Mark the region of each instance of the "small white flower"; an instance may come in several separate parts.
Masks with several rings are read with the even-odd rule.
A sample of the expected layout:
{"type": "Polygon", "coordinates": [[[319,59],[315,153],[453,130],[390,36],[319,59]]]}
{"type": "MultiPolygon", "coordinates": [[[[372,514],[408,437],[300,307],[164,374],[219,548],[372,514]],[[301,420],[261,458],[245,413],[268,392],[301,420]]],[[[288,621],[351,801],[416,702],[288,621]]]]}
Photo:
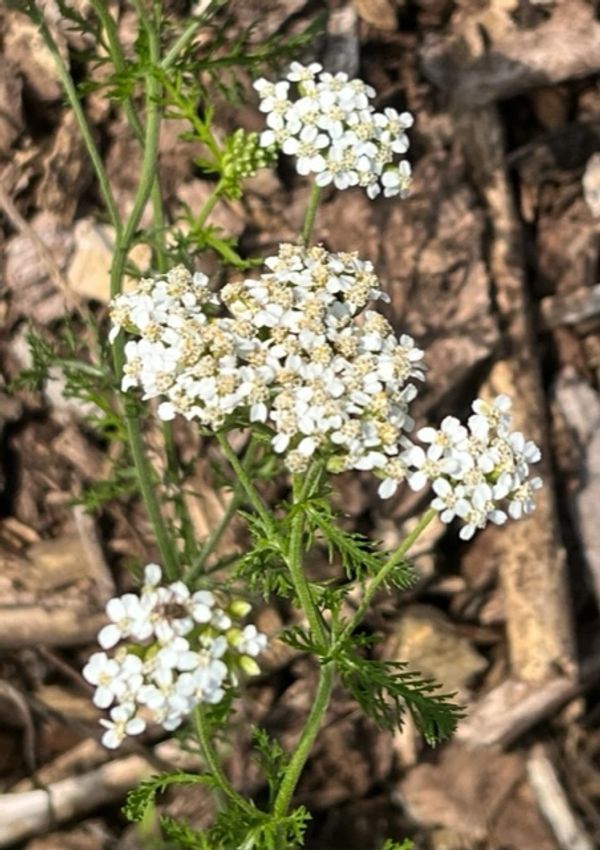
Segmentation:
{"type": "Polygon", "coordinates": [[[134,715],[135,709],[132,704],[121,704],[114,707],[110,712],[110,721],[102,718],[100,722],[107,730],[102,737],[102,744],[109,749],[114,749],[118,748],[127,735],[137,735],[142,733],[146,727],[145,721],[141,718],[134,715]]]}
{"type": "Polygon", "coordinates": [[[111,705],[115,698],[115,694],[113,686],[114,682],[120,671],[120,666],[114,659],[110,659],[103,651],[92,654],[86,666],[82,669],[82,674],[86,680],[92,684],[97,686],[93,700],[94,704],[100,708],[107,708],[111,705]]]}
{"type": "Polygon", "coordinates": [[[234,645],[239,653],[255,657],[259,655],[266,647],[267,643],[267,637],[258,631],[253,624],[245,626],[241,635],[234,645]]]}
{"type": "Polygon", "coordinates": [[[439,478],[433,482],[433,489],[436,494],[436,498],[431,503],[432,508],[440,512],[440,518],[442,522],[447,524],[451,522],[457,514],[461,515],[468,511],[468,504],[464,498],[465,492],[465,488],[460,484],[453,487],[447,479],[443,478],[439,478]]]}
{"type": "Polygon", "coordinates": [[[148,620],[148,612],[143,607],[139,598],[133,594],[126,594],[121,597],[110,599],[106,606],[106,613],[113,622],[102,629],[99,634],[98,641],[104,650],[113,647],[121,640],[133,634],[139,639],[144,639],[152,634],[152,628],[148,620]]]}

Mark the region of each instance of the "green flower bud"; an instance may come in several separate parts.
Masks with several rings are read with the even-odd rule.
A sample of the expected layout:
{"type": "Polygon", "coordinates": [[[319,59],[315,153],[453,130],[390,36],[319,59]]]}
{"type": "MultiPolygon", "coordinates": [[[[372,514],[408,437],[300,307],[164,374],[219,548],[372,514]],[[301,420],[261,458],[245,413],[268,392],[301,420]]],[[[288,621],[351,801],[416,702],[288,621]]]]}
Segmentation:
{"type": "Polygon", "coordinates": [[[234,617],[243,618],[249,613],[251,609],[251,605],[247,602],[243,600],[235,600],[230,603],[227,610],[229,614],[234,617]]]}
{"type": "Polygon", "coordinates": [[[261,672],[259,666],[255,660],[249,656],[246,655],[239,658],[239,665],[243,672],[249,675],[257,675],[261,672]]]}

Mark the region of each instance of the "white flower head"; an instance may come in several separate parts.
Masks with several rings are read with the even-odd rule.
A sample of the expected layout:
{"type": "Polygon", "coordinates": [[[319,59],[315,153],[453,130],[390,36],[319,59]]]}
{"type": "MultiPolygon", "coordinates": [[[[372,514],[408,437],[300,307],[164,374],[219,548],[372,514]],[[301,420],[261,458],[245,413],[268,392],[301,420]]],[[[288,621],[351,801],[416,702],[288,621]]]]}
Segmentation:
{"type": "Polygon", "coordinates": [[[406,196],[410,180],[410,164],[404,160],[396,162],[396,155],[405,153],[409,145],[405,131],[412,125],[412,115],[387,108],[381,113],[376,111],[372,103],[376,91],[359,79],[350,80],[345,73],[329,74],[317,63],[306,66],[294,61],[290,67],[285,80],[270,84],[262,78],[254,83],[260,98],[259,110],[266,114],[267,130],[261,134],[261,145],[278,144],[284,153],[296,157],[296,169],[301,176],[314,175],[317,185],[324,186],[331,184],[342,190],[359,184],[371,199],[383,192],[385,197],[406,196]]]}
{"type": "Polygon", "coordinates": [[[462,520],[461,539],[468,540],[489,522],[502,526],[509,518],[518,519],[534,510],[534,492],[542,486],[540,477],[530,478],[530,465],[538,462],[541,457],[540,449],[520,432],[511,432],[511,398],[501,394],[490,402],[478,398],[472,405],[473,413],[468,420],[467,429],[454,417],[445,417],[439,429],[428,427],[419,430],[416,435],[428,445],[427,451],[416,447],[407,452],[408,481],[413,489],[419,489],[429,482],[433,487],[435,495],[431,506],[440,513],[441,520],[447,523],[458,517],[462,520]]]}
{"type": "MultiPolygon", "coordinates": [[[[264,650],[268,639],[251,624],[240,627],[233,620],[248,615],[251,606],[238,600],[225,611],[217,606],[217,597],[209,590],[191,591],[182,580],[162,585],[162,570],[156,563],[144,567],[141,594],[129,593],[109,600],[105,609],[111,622],[100,631],[99,638],[104,649],[115,648],[112,657],[106,652],[94,652],[83,669],[83,677],[95,687],[93,702],[100,708],[110,709],[109,719],[100,720],[105,731],[101,740],[107,748],[117,748],[128,736],[143,733],[148,718],[170,732],[180,725],[199,702],[215,704],[223,698],[226,688],[236,684],[239,670],[251,675],[259,671],[254,658],[264,650]],[[122,641],[127,641],[127,645],[115,646],[122,641]]],[[[171,281],[174,286],[179,279],[175,276],[171,281]]]]}

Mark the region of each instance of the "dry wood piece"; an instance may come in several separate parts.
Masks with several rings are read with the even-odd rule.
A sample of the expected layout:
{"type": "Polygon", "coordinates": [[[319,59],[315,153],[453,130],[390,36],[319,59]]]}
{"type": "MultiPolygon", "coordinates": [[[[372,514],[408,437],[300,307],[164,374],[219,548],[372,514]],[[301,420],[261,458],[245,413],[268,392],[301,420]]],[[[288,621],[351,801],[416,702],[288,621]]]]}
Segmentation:
{"type": "Polygon", "coordinates": [[[343,71],[353,78],[359,74],[360,58],[359,30],[356,9],[351,4],[335,10],[329,14],[327,24],[327,44],[322,63],[324,67],[332,73],[343,71]]]}
{"type": "Polygon", "coordinates": [[[594,74],[600,70],[600,24],[595,19],[593,6],[577,0],[557,4],[550,18],[534,28],[520,29],[515,26],[504,27],[497,37],[488,30],[492,45],[479,56],[474,57],[462,35],[450,39],[446,36],[431,42],[422,53],[424,71],[437,85],[451,93],[455,103],[471,108],[488,104],[497,100],[513,96],[528,90],[594,74]]]}
{"type": "Polygon", "coordinates": [[[0,69],[0,156],[6,156],[23,129],[23,120],[21,100],[22,81],[15,75],[14,70],[10,65],[3,65],[0,69]]]}
{"type": "Polygon", "coordinates": [[[362,19],[376,28],[390,31],[394,31],[397,26],[397,10],[394,2],[390,0],[354,0],[354,6],[358,14],[362,19]]]}
{"type": "Polygon", "coordinates": [[[575,325],[585,322],[600,321],[600,284],[592,287],[582,287],[573,292],[563,296],[549,296],[543,299],[540,306],[541,316],[545,327],[549,329],[567,325],[575,325]]]}
{"type": "MultiPolygon", "coordinates": [[[[156,761],[166,762],[181,769],[192,769],[198,766],[197,756],[185,753],[175,741],[165,741],[153,748],[146,758],[140,755],[132,755],[109,762],[79,775],[64,778],[49,784],[47,788],[0,795],[0,847],[5,847],[30,836],[44,832],[74,818],[82,817],[100,806],[122,799],[123,795],[145,777],[157,772],[156,761]]],[[[94,742],[84,742],[72,751],[76,762],[89,757],[92,761],[109,756],[107,751],[102,749],[94,742]]]]}
{"type": "Polygon", "coordinates": [[[537,745],[532,748],[531,753],[527,761],[527,771],[531,787],[534,792],[543,815],[553,831],[561,850],[594,850],[594,844],[571,809],[569,802],[552,763],[546,754],[543,746],[537,745]]]}
{"type": "Polygon", "coordinates": [[[118,799],[142,778],[153,770],[148,762],[140,756],[135,755],[106,764],[85,774],[68,778],[57,782],[47,788],[16,794],[0,795],[0,847],[4,847],[64,822],[92,811],[97,807],[118,799]]]}
{"type": "Polygon", "coordinates": [[[560,707],[600,679],[600,661],[593,659],[582,665],[579,680],[563,676],[556,677],[540,684],[530,684],[512,679],[508,679],[488,693],[473,707],[469,709],[468,716],[459,724],[456,734],[456,740],[475,746],[486,747],[496,745],[508,746],[543,718],[551,715],[560,707]]]}
{"type": "Polygon", "coordinates": [[[441,750],[437,759],[415,766],[399,783],[396,794],[403,807],[416,822],[429,828],[442,827],[445,833],[443,841],[432,843],[433,847],[464,848],[478,846],[500,846],[489,840],[493,837],[502,836],[502,848],[509,850],[522,850],[526,847],[538,850],[554,850],[555,846],[550,834],[540,815],[533,795],[527,786],[524,758],[520,753],[491,752],[487,750],[475,750],[453,743],[441,750]]]}
{"type": "Polygon", "coordinates": [[[595,153],[587,162],[582,181],[583,192],[587,204],[594,217],[600,218],[600,153],[595,153]]]}
{"type": "Polygon", "coordinates": [[[71,253],[73,241],[69,232],[61,226],[57,217],[51,213],[41,212],[28,222],[21,215],[4,188],[0,184],[0,208],[19,233],[8,241],[6,249],[5,281],[12,294],[12,306],[15,311],[43,324],[50,322],[64,315],[66,305],[76,308],[76,297],[71,291],[63,273],[64,260],[71,253]]]}
{"type": "Polygon", "coordinates": [[[558,377],[554,390],[556,402],[572,437],[579,467],[575,471],[576,484],[570,495],[574,521],[581,541],[581,547],[589,572],[597,602],[600,606],[600,525],[598,521],[598,506],[600,502],[600,399],[597,392],[583,380],[579,378],[573,369],[565,369],[558,377]]]}
{"type": "Polygon", "coordinates": [[[88,574],[93,578],[98,598],[103,602],[115,595],[115,586],[113,578],[104,557],[96,531],[94,521],[81,505],[76,505],[73,509],[73,515],[88,565],[88,574]]]}
{"type": "Polygon", "coordinates": [[[495,542],[505,600],[510,655],[513,673],[516,678],[537,682],[555,677],[558,670],[572,676],[575,669],[574,645],[567,584],[565,551],[560,538],[546,430],[545,404],[537,352],[537,343],[530,324],[520,232],[505,170],[503,137],[500,121],[495,106],[475,112],[465,112],[457,116],[463,143],[487,206],[492,227],[489,263],[504,334],[504,358],[495,364],[488,379],[487,394],[507,393],[514,401],[513,411],[516,429],[524,432],[542,448],[543,461],[539,468],[546,485],[537,495],[535,514],[497,534],[495,542]]]}
{"type": "Polygon", "coordinates": [[[0,650],[18,649],[43,644],[47,646],[79,646],[95,640],[98,631],[106,622],[106,616],[102,613],[92,614],[87,606],[77,605],[66,607],[45,607],[41,605],[24,605],[16,607],[8,607],[0,606],[0,650]]]}

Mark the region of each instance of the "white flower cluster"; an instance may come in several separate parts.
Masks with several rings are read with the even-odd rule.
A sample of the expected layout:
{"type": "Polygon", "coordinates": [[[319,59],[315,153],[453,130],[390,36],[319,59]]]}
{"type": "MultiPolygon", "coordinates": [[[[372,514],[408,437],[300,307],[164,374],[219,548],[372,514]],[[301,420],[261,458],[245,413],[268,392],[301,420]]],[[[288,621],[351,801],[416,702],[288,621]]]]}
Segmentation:
{"type": "Polygon", "coordinates": [[[441,521],[449,524],[456,516],[464,522],[459,535],[464,540],[468,540],[489,521],[501,525],[510,517],[518,519],[534,510],[534,492],[543,485],[540,477],[530,477],[530,465],[540,461],[540,449],[519,432],[511,432],[511,399],[505,395],[499,395],[490,403],[478,398],[472,405],[473,412],[465,427],[454,417],[445,417],[439,429],[427,427],[417,431],[418,438],[429,446],[425,449],[415,446],[404,454],[403,459],[407,468],[407,480],[410,487],[418,491],[430,481],[436,494],[431,507],[440,512],[441,521]]]}
{"type": "Polygon", "coordinates": [[[246,602],[233,602],[227,611],[219,607],[214,595],[208,591],[191,592],[182,581],[161,586],[162,572],[157,564],[148,564],[144,572],[145,582],[140,595],[130,593],[110,599],[105,609],[111,622],[100,630],[98,641],[104,650],[111,650],[123,641],[127,643],[118,647],[111,658],[105,651],[94,653],[83,670],[84,679],[97,687],[93,700],[98,707],[110,710],[110,720],[103,719],[99,722],[106,728],[101,742],[108,748],[117,748],[127,736],[141,734],[149,720],[162,725],[167,730],[175,730],[198,703],[216,704],[222,699],[227,681],[235,683],[237,669],[251,674],[259,671],[254,658],[266,647],[267,639],[252,624],[242,628],[235,626],[232,617],[244,617],[250,609],[246,602]]]}
{"type": "Polygon", "coordinates": [[[341,190],[355,186],[364,187],[369,198],[375,198],[382,190],[385,197],[407,194],[411,171],[408,161],[395,162],[396,155],[405,153],[410,146],[405,131],[412,126],[413,118],[409,113],[387,108],[382,112],[376,112],[370,100],[376,95],[374,89],[358,79],[351,79],[343,72],[332,74],[324,72],[318,62],[307,66],[293,62],[285,80],[274,83],[261,78],[255,81],[254,86],[260,97],[259,109],[266,114],[267,129],[261,134],[261,142],[265,147],[276,146],[297,158],[296,167],[300,175],[316,174],[315,183],[322,187],[331,184],[341,190]]]}
{"type": "Polygon", "coordinates": [[[376,469],[380,475],[399,481],[405,474],[400,456],[413,423],[407,408],[417,392],[412,380],[423,379],[422,353],[408,334],[397,337],[388,321],[380,313],[365,309],[370,300],[385,300],[371,263],[359,260],[355,254],[328,252],[321,247],[305,248],[283,243],[277,256],[265,260],[268,272],[256,278],[227,284],[217,296],[209,293],[204,276],[192,276],[182,266],[159,278],[143,280],[136,292],[119,296],[112,304],[113,335],[122,327],[139,338],[126,342],[123,390],[140,385],[145,398],[166,397],[158,408],[159,418],[170,419],[179,413],[215,430],[223,427],[231,413],[245,416],[246,421],[264,423],[273,430],[272,445],[276,452],[285,453],[288,469],[301,473],[317,451],[328,456],[331,471],[376,469]]]}

